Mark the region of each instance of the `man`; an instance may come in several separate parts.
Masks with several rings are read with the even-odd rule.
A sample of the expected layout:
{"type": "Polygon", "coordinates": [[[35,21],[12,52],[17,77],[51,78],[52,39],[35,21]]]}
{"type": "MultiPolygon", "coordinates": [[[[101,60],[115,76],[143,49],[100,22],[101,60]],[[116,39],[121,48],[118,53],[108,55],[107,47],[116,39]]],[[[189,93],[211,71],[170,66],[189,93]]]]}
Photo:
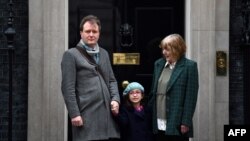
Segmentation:
{"type": "Polygon", "coordinates": [[[96,16],[88,15],[82,19],[80,26],[80,31],[81,39],[75,48],[71,48],[64,53],[61,64],[62,74],[62,92],[71,120],[73,141],[105,140],[109,141],[115,139],[120,138],[119,130],[112,116],[118,114],[120,99],[116,80],[114,76],[109,57],[108,52],[99,46],[98,43],[101,27],[100,20],[96,16]]]}

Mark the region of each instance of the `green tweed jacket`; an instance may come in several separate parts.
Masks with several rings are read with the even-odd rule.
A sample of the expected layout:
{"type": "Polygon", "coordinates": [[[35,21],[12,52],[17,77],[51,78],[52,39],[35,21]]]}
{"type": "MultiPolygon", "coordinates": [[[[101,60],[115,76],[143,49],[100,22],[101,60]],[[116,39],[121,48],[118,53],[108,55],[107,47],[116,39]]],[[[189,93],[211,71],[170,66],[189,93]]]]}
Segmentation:
{"type": "MultiPolygon", "coordinates": [[[[166,103],[168,103],[166,106],[167,122],[165,135],[181,135],[180,130],[180,125],[183,124],[189,126],[189,132],[183,136],[193,137],[193,124],[192,120],[196,105],[197,101],[197,97],[199,85],[198,78],[198,72],[197,63],[193,61],[188,59],[183,56],[177,61],[167,86],[166,87],[166,96],[167,94],[166,103]]],[[[153,114],[153,131],[155,134],[158,132],[156,112],[156,94],[157,90],[158,80],[165,65],[166,61],[164,58],[160,58],[155,62],[154,66],[154,70],[151,90],[149,96],[150,97],[149,106],[152,106],[153,114]]]]}

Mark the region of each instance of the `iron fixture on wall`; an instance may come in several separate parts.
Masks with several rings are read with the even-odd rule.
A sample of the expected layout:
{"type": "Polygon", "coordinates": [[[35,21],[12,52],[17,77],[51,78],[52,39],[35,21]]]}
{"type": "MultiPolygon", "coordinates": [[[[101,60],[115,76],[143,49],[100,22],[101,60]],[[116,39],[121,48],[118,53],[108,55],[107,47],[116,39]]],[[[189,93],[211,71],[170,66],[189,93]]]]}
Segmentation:
{"type": "Polygon", "coordinates": [[[216,54],[216,74],[219,76],[226,76],[227,72],[227,57],[225,52],[223,51],[217,51],[216,54]]]}

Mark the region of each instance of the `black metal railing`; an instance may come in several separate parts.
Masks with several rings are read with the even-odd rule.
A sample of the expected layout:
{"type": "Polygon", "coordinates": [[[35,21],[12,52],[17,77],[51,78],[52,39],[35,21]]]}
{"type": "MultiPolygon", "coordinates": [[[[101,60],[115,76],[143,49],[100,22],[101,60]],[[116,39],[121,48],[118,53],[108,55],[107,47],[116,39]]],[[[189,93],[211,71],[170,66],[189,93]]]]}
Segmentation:
{"type": "Polygon", "coordinates": [[[16,33],[15,29],[13,27],[14,16],[13,7],[13,2],[14,1],[10,0],[8,4],[9,8],[9,15],[7,23],[7,27],[4,32],[5,37],[6,35],[7,43],[7,47],[1,48],[0,49],[0,50],[4,50],[8,51],[8,55],[9,73],[9,86],[8,91],[9,89],[8,106],[9,109],[8,114],[8,141],[12,141],[12,105],[13,81],[13,67],[14,49],[15,51],[14,44],[14,37],[16,33]]]}

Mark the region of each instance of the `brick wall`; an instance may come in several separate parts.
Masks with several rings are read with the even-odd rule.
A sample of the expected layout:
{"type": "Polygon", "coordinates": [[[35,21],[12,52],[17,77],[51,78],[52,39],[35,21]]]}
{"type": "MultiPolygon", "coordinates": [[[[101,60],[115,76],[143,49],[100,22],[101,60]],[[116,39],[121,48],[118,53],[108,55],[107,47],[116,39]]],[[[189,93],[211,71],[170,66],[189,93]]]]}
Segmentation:
{"type": "Polygon", "coordinates": [[[245,98],[247,93],[246,89],[250,89],[245,87],[244,88],[244,84],[246,86],[247,81],[249,81],[249,74],[247,78],[246,74],[250,72],[246,73],[247,69],[246,65],[250,63],[250,59],[246,60],[244,59],[246,54],[250,55],[249,49],[247,51],[246,49],[247,47],[250,48],[250,46],[246,46],[247,42],[246,43],[244,32],[245,34],[246,28],[246,20],[243,18],[247,15],[244,12],[247,8],[250,12],[250,8],[245,6],[247,6],[247,1],[249,0],[231,0],[230,3],[230,45],[229,49],[230,55],[229,53],[230,58],[229,63],[229,107],[229,113],[230,117],[229,120],[230,124],[245,124],[246,122],[246,114],[249,113],[249,107],[246,107],[246,102],[249,103],[249,99],[245,98]],[[245,52],[248,51],[249,53],[245,52]]]}
{"type": "MultiPolygon", "coordinates": [[[[13,104],[12,129],[12,141],[27,141],[27,108],[28,86],[28,0],[13,0],[14,22],[13,28],[14,27],[16,31],[14,42],[15,52],[14,51],[13,70],[13,101],[12,106],[13,104]]],[[[0,50],[0,141],[8,141],[8,113],[9,107],[8,109],[9,85],[9,67],[8,52],[5,50],[0,50]]],[[[7,22],[9,14],[9,5],[8,7],[9,0],[1,0],[0,3],[0,49],[7,47],[6,42],[6,38],[4,32],[7,26],[7,22]]]]}

